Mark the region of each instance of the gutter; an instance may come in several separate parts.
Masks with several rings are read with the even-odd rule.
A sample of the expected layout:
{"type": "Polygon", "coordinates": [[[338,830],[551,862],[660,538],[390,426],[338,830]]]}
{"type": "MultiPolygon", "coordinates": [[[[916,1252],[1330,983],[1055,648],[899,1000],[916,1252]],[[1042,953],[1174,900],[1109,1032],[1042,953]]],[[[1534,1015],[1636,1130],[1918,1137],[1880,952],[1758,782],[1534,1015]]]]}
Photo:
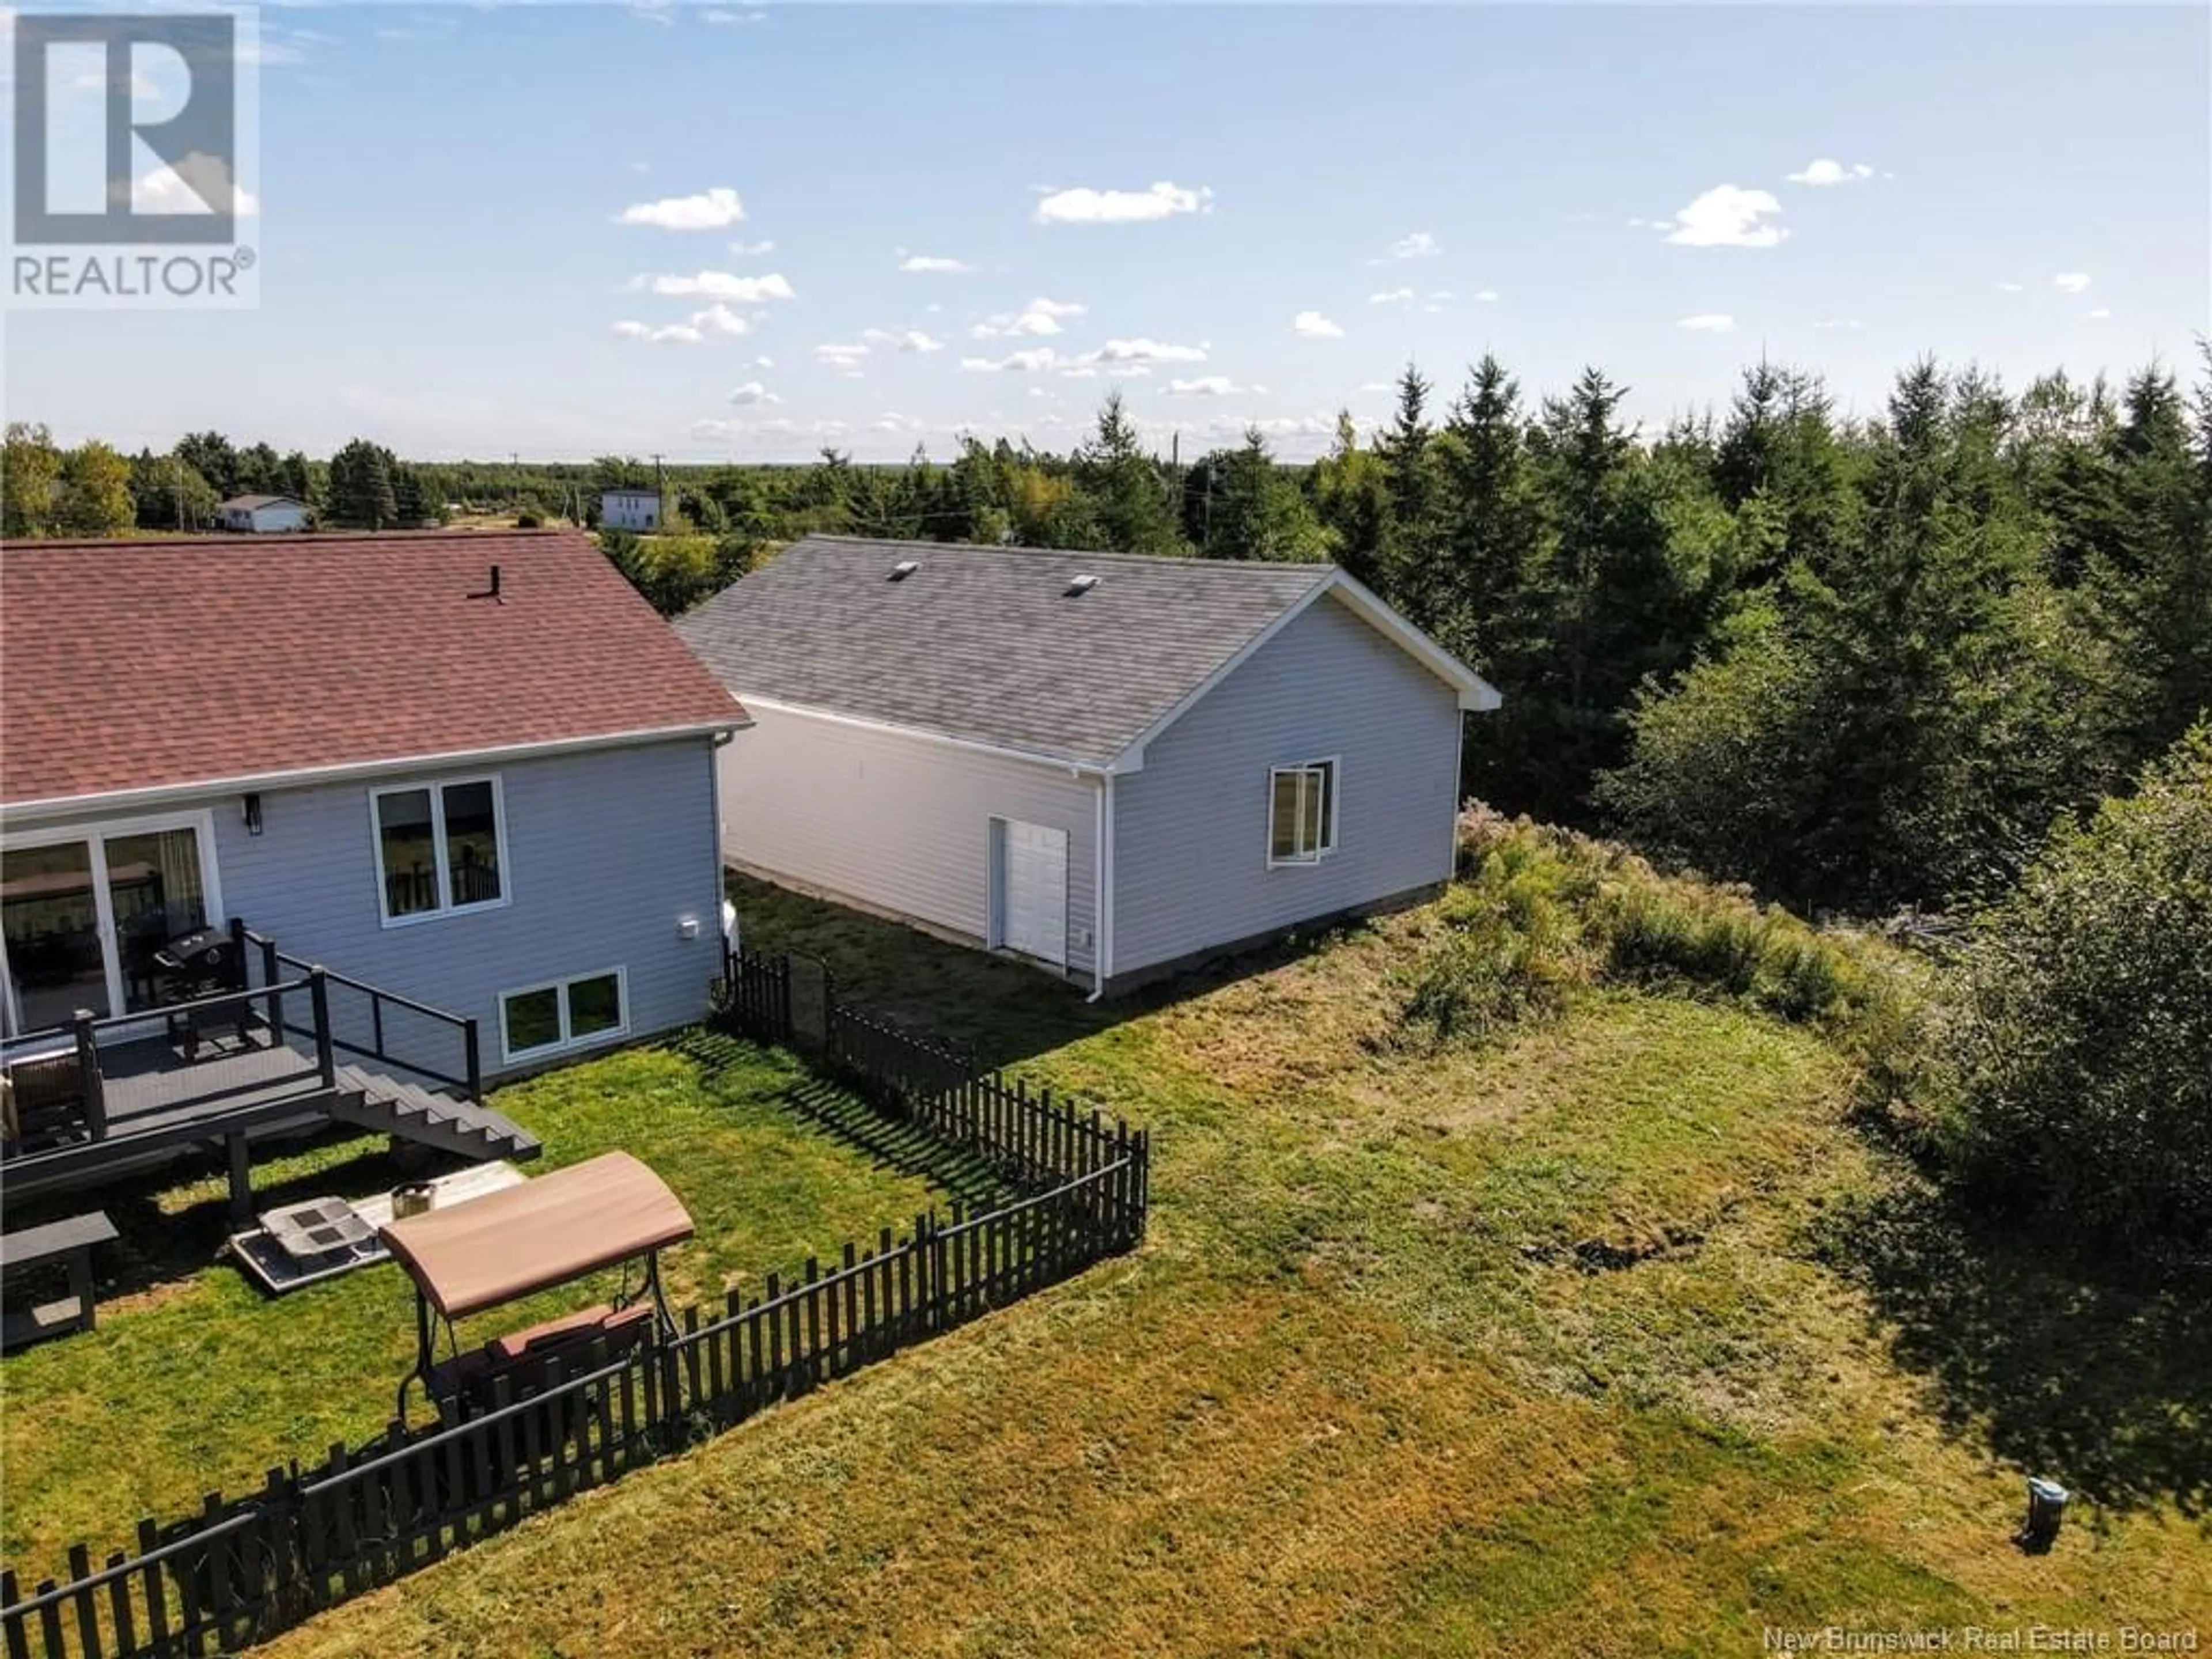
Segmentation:
{"type": "Polygon", "coordinates": [[[534,743],[356,762],[10,803],[0,807],[0,819],[10,825],[70,821],[87,814],[137,807],[191,804],[242,792],[309,787],[495,763],[517,762],[702,736],[722,738],[754,723],[746,717],[680,726],[646,729],[534,743]]]}

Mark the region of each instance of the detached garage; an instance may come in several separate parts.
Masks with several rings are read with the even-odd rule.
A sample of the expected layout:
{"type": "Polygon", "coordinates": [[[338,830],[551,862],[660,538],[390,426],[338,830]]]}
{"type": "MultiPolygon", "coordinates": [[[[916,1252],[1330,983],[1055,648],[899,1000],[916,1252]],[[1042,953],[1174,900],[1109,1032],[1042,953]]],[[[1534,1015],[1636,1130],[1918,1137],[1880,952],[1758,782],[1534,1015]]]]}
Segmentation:
{"type": "Polygon", "coordinates": [[[725,861],[748,872],[910,921],[1111,992],[1318,920],[1413,899],[1449,878],[1463,711],[1496,708],[1495,690],[1334,566],[1237,563],[1083,552],[809,537],[678,622],[678,632],[755,718],[719,760],[725,861]]]}

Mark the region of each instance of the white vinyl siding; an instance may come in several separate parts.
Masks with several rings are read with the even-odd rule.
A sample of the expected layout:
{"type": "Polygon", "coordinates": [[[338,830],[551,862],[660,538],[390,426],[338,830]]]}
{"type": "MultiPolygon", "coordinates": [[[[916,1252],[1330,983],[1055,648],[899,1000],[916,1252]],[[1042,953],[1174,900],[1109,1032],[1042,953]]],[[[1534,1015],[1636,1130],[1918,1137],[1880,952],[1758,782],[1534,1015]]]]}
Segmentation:
{"type": "Polygon", "coordinates": [[[1097,782],[1059,766],[950,746],[922,738],[749,704],[757,723],[723,748],[720,759],[723,848],[730,860],[773,877],[921,921],[981,945],[991,939],[994,818],[1017,821],[1066,834],[1066,958],[1071,971],[1088,972],[1094,957],[1097,782]]]}
{"type": "Polygon", "coordinates": [[[1112,975],[1116,976],[1418,889],[1448,878],[1461,718],[1455,690],[1336,599],[1328,597],[1291,622],[1150,745],[1143,770],[1116,780],[1112,975]],[[1261,856],[1272,845],[1272,797],[1261,792],[1277,769],[1299,769],[1331,757],[1339,761],[1326,808],[1328,855],[1287,865],[1261,856]]]}

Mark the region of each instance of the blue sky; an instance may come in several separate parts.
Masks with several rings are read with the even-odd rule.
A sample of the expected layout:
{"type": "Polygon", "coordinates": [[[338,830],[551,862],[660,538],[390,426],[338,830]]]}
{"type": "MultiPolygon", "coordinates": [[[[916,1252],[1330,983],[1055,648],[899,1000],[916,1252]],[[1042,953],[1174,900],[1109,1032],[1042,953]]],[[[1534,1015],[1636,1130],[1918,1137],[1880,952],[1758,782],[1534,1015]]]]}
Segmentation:
{"type": "Polygon", "coordinates": [[[259,309],[246,313],[17,313],[5,319],[6,413],[135,449],[204,426],[325,454],[356,433],[414,456],[802,459],[828,442],[871,458],[948,453],[963,427],[1065,447],[1115,384],[1151,434],[1202,450],[1258,421],[1287,456],[1314,453],[1340,405],[1367,422],[1389,409],[1388,380],[1412,357],[1449,393],[1475,356],[1494,349],[1531,392],[1559,390],[1589,362],[1630,386],[1629,410],[1649,422],[1726,399],[1743,365],[1761,355],[1823,370],[1844,409],[1875,411],[1896,370],[1921,352],[1983,363],[2016,384],[2045,368],[2120,374],[2157,354],[2186,374],[2212,318],[2212,28],[2206,9],[1585,7],[758,7],[732,5],[275,8],[262,14],[259,309]],[[961,269],[904,270],[915,255],[961,269]]]}

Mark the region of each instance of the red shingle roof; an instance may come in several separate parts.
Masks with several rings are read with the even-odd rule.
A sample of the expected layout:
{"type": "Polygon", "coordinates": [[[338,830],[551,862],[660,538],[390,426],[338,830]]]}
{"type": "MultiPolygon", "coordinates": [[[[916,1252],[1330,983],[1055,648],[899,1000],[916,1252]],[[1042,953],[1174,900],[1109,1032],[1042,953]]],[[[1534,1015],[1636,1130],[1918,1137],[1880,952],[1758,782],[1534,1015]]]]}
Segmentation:
{"type": "Polygon", "coordinates": [[[586,537],[572,532],[271,536],[143,542],[17,542],[0,550],[0,800],[18,803],[634,733],[741,724],[744,713],[586,537]],[[501,599],[480,598],[495,566],[501,569],[501,599]]]}

